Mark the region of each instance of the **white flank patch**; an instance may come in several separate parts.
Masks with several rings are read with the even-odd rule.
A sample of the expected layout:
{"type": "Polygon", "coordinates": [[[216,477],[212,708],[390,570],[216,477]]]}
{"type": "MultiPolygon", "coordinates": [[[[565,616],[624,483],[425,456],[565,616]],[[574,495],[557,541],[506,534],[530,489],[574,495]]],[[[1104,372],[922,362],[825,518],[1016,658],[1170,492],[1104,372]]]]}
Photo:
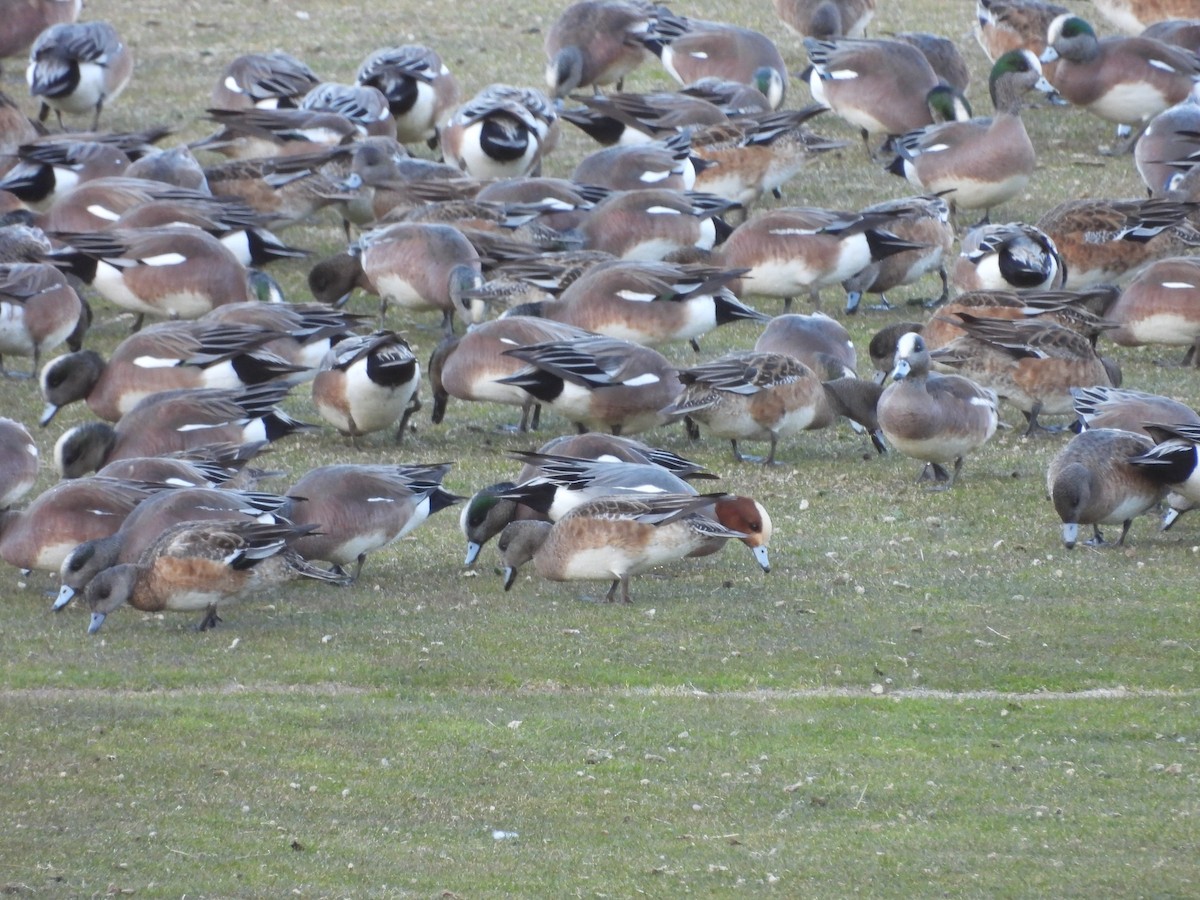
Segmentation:
{"type": "Polygon", "coordinates": [[[663,171],[644,171],[639,177],[639,181],[645,183],[653,184],[661,182],[669,178],[674,173],[671,171],[663,171]]]}
{"type": "Polygon", "coordinates": [[[177,253],[171,252],[142,258],[141,262],[146,265],[155,267],[162,266],[164,267],[180,265],[188,261],[188,257],[177,253]]]}
{"type": "Polygon", "coordinates": [[[175,367],[181,365],[181,360],[176,358],[172,359],[168,358],[158,358],[150,356],[141,356],[134,359],[133,363],[136,367],[149,369],[160,368],[175,367]]]}
{"type": "Polygon", "coordinates": [[[178,427],[176,430],[182,433],[222,427],[225,423],[202,424],[195,423],[191,424],[186,424],[178,427]]]}
{"type": "Polygon", "coordinates": [[[701,51],[696,51],[688,54],[691,58],[698,59],[708,59],[709,55],[705,52],[701,51]]]}
{"type": "Polygon", "coordinates": [[[1194,289],[1196,286],[1190,283],[1178,282],[1162,282],[1161,287],[1169,289],[1194,289]]]}
{"type": "Polygon", "coordinates": [[[677,216],[682,215],[682,212],[678,210],[666,207],[658,206],[653,206],[646,209],[646,213],[653,215],[672,215],[677,216]]]}
{"type": "Polygon", "coordinates": [[[637,302],[650,302],[655,299],[655,295],[646,293],[641,293],[630,290],[621,290],[615,295],[622,299],[637,302]]]}
{"type": "Polygon", "coordinates": [[[242,94],[244,92],[239,84],[233,76],[227,76],[223,83],[225,88],[236,94],[242,94]]]}
{"type": "Polygon", "coordinates": [[[371,503],[390,503],[395,502],[393,498],[385,497],[369,497],[366,502],[371,503]]]}
{"type": "Polygon", "coordinates": [[[1172,66],[1163,60],[1151,58],[1148,61],[1150,65],[1161,70],[1174,74],[1177,74],[1177,69],[1172,66]]]}
{"type": "Polygon", "coordinates": [[[784,228],[778,229],[771,229],[767,232],[773,236],[803,236],[812,235],[817,233],[817,229],[784,228]]]}
{"type": "Polygon", "coordinates": [[[622,382],[625,387],[638,387],[657,383],[661,380],[658,376],[652,373],[646,373],[622,382]]]}
{"type": "Polygon", "coordinates": [[[86,207],[86,212],[98,218],[108,221],[119,221],[120,215],[112,210],[105,207],[93,204],[86,207]]]}
{"type": "Polygon", "coordinates": [[[828,77],[834,80],[852,80],[859,77],[859,73],[853,70],[846,69],[844,70],[833,70],[825,72],[828,77]]]}
{"type": "Polygon", "coordinates": [[[34,458],[38,458],[38,448],[32,444],[28,444],[25,448],[34,458]]]}

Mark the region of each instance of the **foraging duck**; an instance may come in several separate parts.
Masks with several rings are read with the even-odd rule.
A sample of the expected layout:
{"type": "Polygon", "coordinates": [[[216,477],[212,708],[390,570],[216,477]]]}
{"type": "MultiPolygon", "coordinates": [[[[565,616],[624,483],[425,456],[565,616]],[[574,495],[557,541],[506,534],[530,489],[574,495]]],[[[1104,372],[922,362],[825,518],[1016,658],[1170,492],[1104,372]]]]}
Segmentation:
{"type": "Polygon", "coordinates": [[[691,144],[686,135],[680,134],[666,140],[641,144],[617,145],[600,149],[584,157],[572,172],[571,179],[575,184],[601,187],[615,192],[650,188],[676,191],[691,190],[696,182],[696,166],[692,158],[691,144]]]}
{"type": "Polygon", "coordinates": [[[1189,256],[1157,260],[1142,268],[1113,304],[1104,311],[1104,317],[1117,325],[1106,334],[1120,346],[1139,346],[1149,344],[1181,345],[1188,348],[1181,364],[1200,367],[1200,271],[1200,258],[1189,256]]]}
{"type": "Polygon", "coordinates": [[[784,312],[790,311],[792,297],[806,291],[818,309],[820,288],[840,283],[855,275],[872,263],[903,251],[924,246],[900,239],[888,229],[900,210],[893,209],[886,213],[855,213],[807,207],[787,207],[768,211],[747,220],[736,228],[716,255],[721,265],[731,269],[747,269],[741,288],[733,287],[735,293],[784,298],[784,312]]]}
{"type": "MultiPolygon", "coordinates": [[[[1040,57],[1046,48],[1046,38],[1051,23],[1060,15],[1069,14],[1069,10],[1059,5],[1038,0],[977,0],[975,37],[986,55],[993,63],[1005,54],[1014,50],[1028,50],[1040,57]]],[[[1045,71],[1049,71],[1053,63],[1047,63],[1045,71]]]]}
{"type": "Polygon", "coordinates": [[[1160,113],[1153,118],[1138,138],[1134,147],[1134,161],[1138,171],[1151,196],[1164,196],[1173,189],[1176,176],[1189,171],[1200,163],[1200,85],[1185,100],[1160,113]]]}
{"type": "Polygon", "coordinates": [[[60,568],[60,589],[51,609],[61,611],[100,572],[114,565],[137,562],[141,556],[165,531],[181,522],[224,522],[237,520],[273,524],[286,521],[275,514],[289,501],[281,495],[204,487],[179,487],[158,491],[145,499],[123,520],[120,527],[110,536],[82,542],[67,554],[60,568]]]}
{"type": "Polygon", "coordinates": [[[1012,199],[1025,189],[1034,170],[1036,160],[1034,148],[1019,114],[1028,91],[1051,92],[1052,88],[1043,76],[1037,57],[1027,50],[1009,52],[996,61],[989,76],[989,90],[996,112],[994,116],[932,125],[903,135],[898,142],[898,154],[888,168],[894,174],[901,175],[927,193],[945,194],[956,209],[985,209],[985,221],[991,208],[1012,199]]]}
{"type": "Polygon", "coordinates": [[[961,241],[960,254],[953,266],[952,282],[960,292],[983,290],[1042,290],[1061,289],[1067,273],[1066,265],[1049,235],[1036,226],[1018,223],[980,225],[968,231],[961,241]]]}
{"type": "Polygon", "coordinates": [[[349,337],[337,343],[330,351],[312,382],[313,402],[319,414],[342,434],[356,440],[360,436],[396,425],[395,442],[402,443],[409,417],[420,408],[419,394],[420,366],[405,338],[391,331],[378,331],[370,335],[349,337]]]}
{"type": "Polygon", "coordinates": [[[82,0],[6,0],[0,7],[3,12],[3,21],[0,25],[0,58],[16,56],[25,52],[42,32],[53,25],[76,22],[82,7],[82,0]]]}
{"type": "Polygon", "coordinates": [[[1155,444],[1153,448],[1130,460],[1133,465],[1166,486],[1173,493],[1169,501],[1170,509],[1161,529],[1167,530],[1181,513],[1200,504],[1200,423],[1174,424],[1149,424],[1145,426],[1155,444]]]}
{"type": "Polygon", "coordinates": [[[9,377],[35,378],[43,356],[68,340],[82,327],[86,329],[87,311],[83,302],[62,273],[53,266],[41,263],[8,263],[0,265],[0,359],[5,355],[33,358],[30,373],[6,371],[0,366],[0,374],[9,377]]]}
{"type": "Polygon", "coordinates": [[[558,412],[578,426],[620,434],[632,434],[666,423],[667,417],[660,411],[678,395],[680,387],[676,369],[657,351],[640,345],[601,336],[590,336],[573,340],[548,342],[507,349],[505,353],[528,364],[525,370],[498,380],[523,389],[538,402],[558,412]]]}
{"type": "Polygon", "coordinates": [[[415,529],[433,514],[463,500],[441,487],[450,466],[449,462],[435,465],[328,465],[309,470],[287,491],[291,502],[289,517],[297,526],[311,525],[316,529],[297,539],[292,546],[304,559],[330,561],[339,573],[352,562],[356,565],[350,581],[356,581],[368,554],[394,543],[415,529]]]}
{"type": "Polygon", "coordinates": [[[765,96],[771,109],[778,109],[785,98],[788,84],[787,66],[775,42],[761,32],[727,23],[661,15],[648,39],[648,46],[659,58],[665,70],[681,85],[685,86],[706,78],[714,78],[753,86],[765,96]]]}
{"type": "Polygon", "coordinates": [[[0,512],[0,559],[19,569],[58,572],[65,557],[74,547],[85,541],[105,537],[116,531],[125,517],[142,501],[154,492],[155,486],[109,478],[93,477],[58,483],[38,495],[25,509],[0,512]]]}
{"type": "Polygon", "coordinates": [[[840,415],[847,415],[872,432],[877,448],[882,448],[874,409],[881,393],[878,384],[847,378],[823,383],[809,367],[792,356],[756,351],[731,354],[679,373],[683,389],[680,396],[662,411],[673,418],[683,417],[706,426],[715,436],[729,438],[735,461],[760,461],[767,465],[774,465],[778,441],[804,430],[817,430],[833,424],[840,415]],[[771,450],[765,459],[745,456],[738,449],[738,440],[769,440],[771,450]]]}
{"type": "Polygon", "coordinates": [[[583,238],[585,249],[603,251],[624,259],[650,261],[660,260],[674,252],[697,248],[709,251],[729,233],[728,226],[718,217],[735,205],[725,199],[706,194],[655,189],[645,189],[614,193],[599,203],[585,216],[578,229],[583,238]]]}
{"type": "Polygon", "coordinates": [[[548,29],[544,42],[544,51],[548,61],[545,72],[546,82],[555,98],[563,98],[579,88],[591,86],[598,93],[601,86],[615,83],[620,91],[624,77],[652,56],[642,39],[653,32],[660,11],[651,5],[617,0],[585,0],[568,6],[548,29]]]}
{"type": "Polygon", "coordinates": [[[388,98],[376,87],[364,84],[343,84],[335,82],[322,82],[311,89],[301,101],[299,109],[320,112],[330,112],[342,115],[355,125],[359,137],[381,136],[392,137],[396,136],[396,125],[391,112],[388,98]]]}
{"type": "Polygon", "coordinates": [[[307,64],[288,53],[277,51],[266,53],[251,53],[240,55],[227,64],[211,94],[210,107],[216,109],[235,109],[254,108],[265,109],[296,108],[305,95],[319,83],[319,79],[307,64]]]}
{"type": "Polygon", "coordinates": [[[216,132],[189,145],[194,150],[208,150],[238,161],[315,153],[332,148],[348,145],[363,136],[359,127],[346,116],[334,110],[248,107],[244,108],[211,108],[206,111],[206,116],[220,127],[216,132]]]}
{"type": "Polygon", "coordinates": [[[455,313],[471,324],[482,320],[483,300],[467,295],[482,284],[480,255],[459,229],[443,224],[401,223],[368,232],[345,252],[318,263],[309,273],[308,282],[314,297],[319,301],[341,305],[356,286],[380,296],[380,319],[381,325],[390,303],[412,310],[441,310],[443,331],[452,332],[455,313]]]}
{"type": "Polygon", "coordinates": [[[310,378],[314,374],[335,342],[351,334],[368,317],[314,303],[269,302],[257,300],[241,304],[227,304],[216,307],[200,319],[202,323],[242,326],[273,333],[273,337],[263,344],[263,348],[304,369],[310,378]]]}
{"type": "Polygon", "coordinates": [[[386,98],[396,126],[395,138],[403,143],[413,143],[419,141],[436,142],[438,128],[460,101],[460,89],[457,80],[438,54],[428,46],[410,44],[398,47],[387,47],[372,52],[361,64],[356,75],[356,82],[379,89],[386,98]]]}
{"type": "Polygon", "coordinates": [[[685,557],[714,543],[736,538],[750,545],[764,570],[769,570],[767,547],[772,530],[771,521],[762,505],[748,498],[715,495],[704,496],[666,494],[648,498],[603,498],[586,503],[553,524],[530,521],[509,523],[501,534],[498,544],[505,567],[505,590],[512,588],[519,566],[531,559],[539,575],[550,580],[613,580],[605,600],[612,603],[620,586],[622,602],[631,603],[629,584],[631,576],[685,557]],[[707,507],[712,507],[715,519],[699,514],[707,507]]]}
{"type": "Polygon", "coordinates": [[[1188,50],[1193,53],[1200,53],[1200,18],[1194,18],[1196,12],[1192,11],[1193,18],[1165,18],[1147,26],[1141,33],[1142,37],[1158,40],[1188,50]]]}
{"type": "MultiPolygon", "coordinates": [[[[1157,114],[1186,99],[1200,77],[1200,59],[1180,48],[1142,37],[1111,37],[1099,41],[1090,23],[1065,12],[1051,23],[1047,35],[1047,46],[1041,55],[1042,62],[1056,62],[1051,81],[1058,94],[1070,103],[1119,126],[1118,137],[1135,128],[1139,131],[1157,114]]],[[[1116,152],[1132,150],[1132,140],[1116,152]]]]}
{"type": "Polygon", "coordinates": [[[808,366],[823,380],[855,376],[857,356],[849,331],[836,320],[822,313],[806,314],[785,314],[773,317],[753,346],[755,351],[784,354],[793,357],[808,366]]]}
{"type": "Polygon", "coordinates": [[[1155,442],[1141,435],[1119,430],[1101,428],[1087,430],[1077,435],[1052,459],[1047,472],[1047,489],[1062,523],[1062,541],[1069,550],[1077,544],[1079,525],[1093,525],[1094,537],[1086,544],[1096,546],[1105,544],[1099,528],[1102,524],[1122,524],[1122,531],[1116,545],[1123,546],[1133,518],[1153,508],[1165,495],[1166,487],[1132,461],[1153,449],[1155,442]]]}
{"type": "Polygon", "coordinates": [[[876,0],[774,0],[774,8],[777,16],[788,30],[801,37],[811,37],[819,39],[838,37],[858,38],[862,37],[876,10],[876,0]]]}
{"type": "Polygon", "coordinates": [[[146,152],[131,163],[125,171],[125,177],[161,182],[170,186],[192,190],[205,194],[211,194],[203,168],[187,145],[181,144],[170,148],[155,148],[146,152]]]}
{"type": "Polygon", "coordinates": [[[314,428],[290,417],[276,406],[286,394],[287,386],[267,384],[236,391],[213,389],[189,389],[160,392],[145,398],[113,425],[97,422],[74,427],[63,434],[55,445],[55,463],[63,478],[75,478],[114,460],[128,457],[163,455],[214,443],[246,444],[272,441],[294,432],[314,428]]]}
{"type": "Polygon", "coordinates": [[[539,174],[542,158],[553,149],[558,137],[558,114],[553,104],[538,90],[493,83],[453,113],[438,135],[445,161],[476,179],[487,180],[539,174]]]}
{"type": "Polygon", "coordinates": [[[19,146],[15,151],[16,165],[0,179],[0,190],[8,191],[26,203],[45,207],[69,192],[79,184],[93,179],[119,176],[125,173],[130,165],[130,158],[118,147],[107,143],[68,139],[36,141],[19,146]]]}
{"type": "Polygon", "coordinates": [[[950,88],[954,95],[961,97],[965,95],[970,82],[970,71],[956,43],[948,38],[927,32],[902,32],[891,36],[896,40],[910,44],[922,53],[939,79],[939,83],[950,88]]]}
{"type": "Polygon", "coordinates": [[[204,610],[198,629],[207,630],[220,622],[219,608],[256,592],[273,589],[300,576],[331,584],[346,585],[350,578],[309,564],[290,545],[316,527],[236,521],[227,523],[183,522],[169,529],[134,563],[115,566],[98,573],[88,584],[82,598],[92,614],[88,630],[92,635],[100,630],[108,614],[126,604],[145,612],[204,610]]]}
{"type": "Polygon", "coordinates": [[[922,323],[901,321],[883,327],[872,336],[868,346],[868,353],[871,359],[874,374],[872,380],[881,385],[885,383],[895,366],[895,357],[897,345],[901,336],[907,333],[922,333],[925,327],[922,323]]]}
{"type": "Polygon", "coordinates": [[[1085,291],[1032,291],[978,290],[961,294],[933,315],[922,330],[926,347],[931,351],[945,346],[965,334],[959,319],[964,314],[976,317],[1002,318],[1017,321],[1034,320],[1049,321],[1081,333],[1094,347],[1097,337],[1111,327],[1094,309],[1103,309],[1114,302],[1119,290],[1111,286],[1099,286],[1085,291]]]}
{"type": "Polygon", "coordinates": [[[31,490],[38,478],[38,448],[28,431],[22,423],[6,417],[0,417],[0,513],[6,511],[18,500],[31,490]]]}
{"type": "Polygon", "coordinates": [[[688,341],[698,350],[696,339],[717,327],[739,321],[767,322],[769,318],[740,302],[727,285],[742,273],[706,266],[616,260],[594,266],[565,288],[557,300],[514,307],[506,315],[534,314],[599,334],[652,346],[675,341],[688,341]]]}
{"type": "Polygon", "coordinates": [[[605,96],[576,96],[584,107],[562,110],[561,117],[579,128],[599,143],[606,146],[636,144],[667,139],[690,129],[727,123],[730,118],[728,112],[705,97],[686,92],[655,92],[646,94],[618,93],[605,96]]]}
{"type": "Polygon", "coordinates": [[[91,130],[96,131],[103,106],[117,99],[132,76],[134,61],[131,53],[114,28],[106,22],[96,21],[85,23],[68,22],[51,26],[39,35],[32,47],[26,77],[32,96],[42,99],[38,120],[44,121],[52,108],[62,129],[62,113],[81,114],[94,110],[91,130]]]}
{"type": "Polygon", "coordinates": [[[1172,423],[1184,425],[1200,425],[1200,414],[1182,402],[1163,396],[1122,388],[1093,386],[1074,390],[1075,410],[1083,429],[1100,428],[1124,430],[1151,436],[1145,425],[1149,423],[1172,423]]]}
{"type": "Polygon", "coordinates": [[[997,400],[995,394],[964,377],[930,372],[930,357],[921,334],[907,332],[898,339],[892,382],[880,396],[877,407],[879,424],[889,444],[904,454],[926,462],[919,480],[931,477],[939,484],[931,489],[944,490],[953,486],[962,467],[964,456],[990,440],[998,425],[997,400]],[[948,473],[941,463],[954,462],[953,472],[948,473]]]}

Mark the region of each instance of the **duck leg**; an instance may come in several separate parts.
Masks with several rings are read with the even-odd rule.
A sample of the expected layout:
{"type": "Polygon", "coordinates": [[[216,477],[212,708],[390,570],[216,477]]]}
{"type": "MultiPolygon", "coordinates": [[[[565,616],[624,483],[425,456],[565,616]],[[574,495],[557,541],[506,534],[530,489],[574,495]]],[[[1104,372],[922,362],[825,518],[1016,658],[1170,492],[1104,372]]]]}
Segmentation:
{"type": "Polygon", "coordinates": [[[197,630],[202,632],[210,629],[214,627],[222,621],[221,617],[217,614],[217,608],[216,604],[210,604],[207,609],[203,617],[197,626],[197,630]]]}
{"type": "Polygon", "coordinates": [[[420,410],[422,405],[418,395],[415,392],[408,406],[403,413],[396,430],[395,439],[397,446],[401,445],[407,430],[407,426],[410,419],[416,412],[420,410]]]}

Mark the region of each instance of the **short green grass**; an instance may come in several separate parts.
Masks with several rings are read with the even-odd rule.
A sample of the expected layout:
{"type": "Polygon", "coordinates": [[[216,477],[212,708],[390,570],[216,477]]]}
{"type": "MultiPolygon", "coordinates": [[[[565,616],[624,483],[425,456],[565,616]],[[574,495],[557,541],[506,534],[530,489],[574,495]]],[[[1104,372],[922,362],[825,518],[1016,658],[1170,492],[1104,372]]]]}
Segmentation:
{"type": "MultiPolygon", "coordinates": [[[[762,498],[774,517],[773,573],[763,576],[742,548],[636,580],[633,608],[599,604],[604,585],[552,584],[524,576],[509,595],[501,591],[490,546],[475,571],[463,571],[455,513],[443,513],[400,544],[371,558],[358,585],[335,592],[303,584],[231,609],[220,629],[196,635],[183,617],[119,612],[92,638],[80,609],[49,615],[50,577],[5,574],[0,625],[1,886],[13,895],[268,896],[720,896],[771,891],[781,896],[1194,896],[1197,891],[1197,614],[1194,587],[1200,537],[1189,518],[1165,535],[1140,519],[1126,549],[1064,551],[1043,482],[1057,439],[1028,441],[1008,430],[968,461],[959,487],[930,495],[913,483],[919,464],[899,457],[879,458],[847,429],[806,436],[783,449],[781,467],[734,466],[719,442],[689,443],[674,429],[647,436],[722,473],[722,487],[762,498]]],[[[188,140],[206,133],[200,116],[219,67],[241,50],[287,48],[328,78],[348,80],[364,54],[381,44],[423,41],[439,48],[470,94],[492,80],[540,84],[542,33],[561,5],[539,0],[501,5],[413,0],[355,8],[329,2],[94,3],[86,15],[113,21],[136,49],[138,74],[104,121],[116,129],[171,122],[188,140]]],[[[293,475],[331,460],[455,461],[447,486],[463,495],[515,471],[504,451],[531,448],[563,424],[524,438],[500,430],[514,411],[452,404],[444,426],[423,419],[400,450],[376,436],[357,451],[329,431],[280,444],[266,462],[293,475]]],[[[1032,191],[997,216],[1030,221],[1061,198],[1141,194],[1130,160],[1096,156],[1109,128],[1077,112],[1044,108],[1026,116],[1042,160],[1032,191]]],[[[827,116],[816,127],[855,141],[794,180],[783,201],[853,209],[908,190],[867,162],[851,131],[827,116]]],[[[960,39],[975,72],[972,101],[986,111],[985,59],[969,37],[971,3],[884,3],[872,33],[926,28],[960,39]]],[[[1157,367],[1160,351],[1120,351],[1128,384],[1200,403],[1194,372],[1157,367]]],[[[678,3],[678,12],[739,21],[777,35],[796,70],[804,64],[798,42],[781,31],[767,3],[678,3]]],[[[4,384],[0,411],[32,422],[40,407],[33,384],[4,384]]],[[[339,226],[325,219],[286,235],[322,255],[340,247],[339,226]]],[[[921,312],[904,308],[848,321],[860,349],[876,327],[921,312]]],[[[388,322],[405,330],[424,358],[438,337],[431,317],[388,322]]],[[[119,342],[128,324],[104,308],[90,342],[103,351],[119,342]]],[[[753,343],[753,329],[734,326],[703,340],[706,355],[753,343]]],[[[588,145],[569,130],[547,171],[567,174],[588,145]]],[[[38,438],[47,460],[55,437],[87,416],[69,408],[38,438]]],[[[277,271],[292,298],[304,299],[304,263],[277,271]]],[[[631,79],[636,90],[669,85],[649,68],[631,79]]],[[[9,64],[3,88],[24,99],[18,65],[9,64]]],[[[303,418],[315,415],[302,390],[289,407],[303,418]]],[[[894,299],[930,294],[933,279],[894,299]]]]}

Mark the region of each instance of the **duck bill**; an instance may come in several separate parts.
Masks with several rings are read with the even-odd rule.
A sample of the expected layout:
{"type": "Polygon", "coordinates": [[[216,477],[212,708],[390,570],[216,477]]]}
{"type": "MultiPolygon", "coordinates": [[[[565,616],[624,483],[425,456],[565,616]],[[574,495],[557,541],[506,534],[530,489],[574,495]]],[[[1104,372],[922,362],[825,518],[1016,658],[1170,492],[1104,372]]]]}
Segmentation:
{"type": "Polygon", "coordinates": [[[59,592],[52,606],[53,611],[58,612],[65,608],[71,601],[75,595],[75,590],[70,585],[64,584],[60,587],[59,592]]]}
{"type": "Polygon", "coordinates": [[[105,620],[106,616],[104,613],[96,612],[92,612],[87,634],[94,634],[100,630],[105,620]]]}
{"type": "Polygon", "coordinates": [[[469,566],[473,564],[477,559],[482,549],[483,544],[473,541],[469,541],[467,545],[467,550],[464,565],[469,566]]]}
{"type": "Polygon", "coordinates": [[[768,547],[761,545],[752,548],[753,555],[760,566],[764,573],[769,573],[771,569],[769,558],[768,547]]]}
{"type": "Polygon", "coordinates": [[[1064,523],[1062,530],[1062,537],[1064,545],[1068,549],[1073,549],[1078,539],[1078,529],[1079,527],[1077,523],[1064,523]]]}
{"type": "Polygon", "coordinates": [[[515,580],[517,573],[517,567],[508,566],[503,569],[504,578],[503,582],[504,590],[506,591],[510,590],[515,580]]]}
{"type": "Polygon", "coordinates": [[[60,408],[58,405],[48,403],[44,408],[39,421],[40,427],[46,427],[53,420],[60,408]]]}

